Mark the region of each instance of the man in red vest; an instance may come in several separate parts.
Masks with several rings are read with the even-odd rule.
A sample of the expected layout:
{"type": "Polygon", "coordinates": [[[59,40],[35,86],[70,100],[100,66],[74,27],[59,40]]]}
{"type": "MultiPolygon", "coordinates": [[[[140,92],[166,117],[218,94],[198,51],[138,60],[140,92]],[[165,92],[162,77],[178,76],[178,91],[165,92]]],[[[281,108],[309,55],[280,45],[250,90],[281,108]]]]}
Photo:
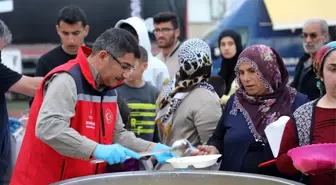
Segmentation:
{"type": "MultiPolygon", "coordinates": [[[[170,148],[161,144],[157,144],[137,138],[133,133],[125,130],[117,106],[117,95],[114,89],[122,84],[125,74],[132,70],[136,60],[140,55],[139,48],[136,40],[129,32],[116,28],[112,28],[100,35],[94,43],[92,50],[83,46],[78,51],[77,58],[56,68],[46,75],[37,92],[30,111],[29,120],[25,136],[10,184],[15,185],[44,185],[70,178],[102,173],[107,163],[92,165],[89,160],[96,159],[101,159],[110,164],[125,162],[127,156],[139,159],[140,157],[137,152],[161,150],[170,148]]],[[[160,163],[172,157],[172,153],[168,152],[164,154],[154,156],[160,163]]]]}

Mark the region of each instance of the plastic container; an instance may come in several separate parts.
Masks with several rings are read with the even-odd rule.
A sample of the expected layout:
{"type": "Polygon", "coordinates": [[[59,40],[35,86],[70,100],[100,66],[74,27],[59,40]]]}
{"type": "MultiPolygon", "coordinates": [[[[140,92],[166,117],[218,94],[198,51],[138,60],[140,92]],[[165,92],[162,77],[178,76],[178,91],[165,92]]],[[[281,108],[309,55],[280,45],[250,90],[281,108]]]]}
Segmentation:
{"type": "Polygon", "coordinates": [[[336,143],[330,144],[332,143],[328,144],[315,144],[299,147],[289,150],[287,154],[292,158],[295,167],[303,173],[309,175],[314,175],[316,174],[328,172],[336,169],[336,143]]]}
{"type": "Polygon", "coordinates": [[[195,168],[206,168],[216,164],[217,160],[221,157],[221,154],[217,154],[213,155],[209,155],[193,156],[176,158],[172,158],[166,161],[169,163],[175,168],[189,168],[187,167],[192,166],[195,168]]]}

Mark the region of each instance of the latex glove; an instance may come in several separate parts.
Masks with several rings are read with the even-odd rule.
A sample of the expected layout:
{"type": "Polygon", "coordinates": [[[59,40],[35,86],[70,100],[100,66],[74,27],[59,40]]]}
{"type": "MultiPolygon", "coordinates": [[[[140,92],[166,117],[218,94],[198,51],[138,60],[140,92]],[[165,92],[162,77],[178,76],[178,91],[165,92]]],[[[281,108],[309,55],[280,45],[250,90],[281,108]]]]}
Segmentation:
{"type": "Polygon", "coordinates": [[[105,161],[109,163],[110,165],[118,163],[122,163],[127,159],[125,158],[129,157],[137,159],[140,159],[140,154],[137,153],[118,144],[106,145],[104,145],[98,144],[94,152],[94,156],[96,159],[100,159],[105,161]]]}
{"type": "MultiPolygon", "coordinates": [[[[169,151],[161,154],[157,154],[153,155],[156,160],[161,164],[165,164],[168,159],[175,157],[180,157],[176,155],[169,151]]],[[[167,146],[160,143],[158,143],[154,145],[151,151],[153,152],[165,150],[170,150],[171,148],[167,146]]]]}
{"type": "Polygon", "coordinates": [[[18,120],[14,118],[9,118],[8,121],[8,123],[10,134],[13,134],[16,130],[22,126],[23,126],[23,123],[18,120]]]}

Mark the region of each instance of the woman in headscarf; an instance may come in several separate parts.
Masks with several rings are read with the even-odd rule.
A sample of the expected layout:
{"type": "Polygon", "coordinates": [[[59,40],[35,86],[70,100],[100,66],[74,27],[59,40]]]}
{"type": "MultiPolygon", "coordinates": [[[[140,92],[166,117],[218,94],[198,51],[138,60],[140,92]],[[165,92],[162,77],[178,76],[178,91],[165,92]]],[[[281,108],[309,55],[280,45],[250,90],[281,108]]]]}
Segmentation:
{"type": "Polygon", "coordinates": [[[200,151],[197,155],[218,153],[222,154],[222,160],[220,170],[280,176],[275,165],[263,168],[258,168],[258,165],[274,158],[267,140],[264,130],[266,126],[275,121],[280,117],[284,115],[291,116],[296,109],[307,101],[305,96],[296,92],[296,90],[287,86],[288,78],[288,73],[282,59],[276,51],[264,45],[254,45],[247,48],[240,54],[235,70],[238,79],[239,87],[236,93],[232,95],[228,101],[227,105],[214,133],[208,142],[208,145],[197,147],[200,151]]]}
{"type": "Polygon", "coordinates": [[[220,49],[222,59],[221,63],[221,67],[218,75],[225,81],[225,90],[224,94],[226,94],[220,98],[222,98],[222,104],[226,104],[227,101],[230,96],[237,90],[235,81],[236,75],[234,71],[234,69],[238,60],[238,57],[243,50],[242,41],[241,42],[241,37],[238,33],[233,30],[224,30],[220,35],[218,41],[218,45],[220,49]]]}
{"type": "Polygon", "coordinates": [[[157,113],[156,122],[159,127],[159,134],[161,142],[169,146],[171,146],[177,139],[187,139],[193,145],[205,144],[215,129],[222,112],[219,98],[214,89],[207,81],[211,74],[212,64],[210,49],[208,45],[203,41],[199,39],[191,39],[184,42],[180,47],[178,57],[180,64],[180,68],[176,75],[175,81],[171,81],[158,99],[158,105],[159,109],[157,113]]]}
{"type": "Polygon", "coordinates": [[[241,38],[241,37],[238,33],[233,30],[225,30],[220,34],[219,38],[218,43],[221,53],[222,58],[221,67],[219,72],[219,76],[221,76],[225,81],[226,85],[226,89],[225,94],[227,95],[231,89],[231,85],[235,78],[236,78],[236,73],[235,75],[234,69],[238,60],[238,56],[239,56],[243,49],[241,38]]]}
{"type": "MultiPolygon", "coordinates": [[[[291,158],[287,154],[288,151],[293,148],[306,145],[322,143],[336,143],[336,41],[329,43],[321,48],[315,55],[313,64],[313,68],[318,78],[318,86],[321,91],[322,98],[306,103],[294,112],[294,119],[289,120],[286,125],[280,148],[279,156],[277,159],[277,168],[283,173],[290,175],[301,174],[295,167],[291,158]]],[[[306,177],[307,183],[311,185],[334,185],[336,172],[335,170],[328,173],[317,174],[306,177]]]]}

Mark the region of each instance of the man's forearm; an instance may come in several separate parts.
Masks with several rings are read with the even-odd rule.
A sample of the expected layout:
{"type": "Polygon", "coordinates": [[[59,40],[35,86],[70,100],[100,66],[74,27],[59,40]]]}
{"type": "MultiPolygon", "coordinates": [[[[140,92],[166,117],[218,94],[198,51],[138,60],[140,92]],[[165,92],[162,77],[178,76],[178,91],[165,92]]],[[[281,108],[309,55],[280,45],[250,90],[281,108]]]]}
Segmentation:
{"type": "Polygon", "coordinates": [[[150,151],[151,149],[155,144],[155,143],[138,138],[134,135],[134,133],[125,129],[126,130],[120,130],[114,133],[114,143],[118,143],[122,145],[127,148],[128,148],[137,152],[141,152],[150,151]]]}
{"type": "Polygon", "coordinates": [[[131,149],[137,152],[141,152],[150,151],[151,149],[155,144],[155,143],[144,140],[140,138],[137,138],[133,132],[129,131],[128,131],[123,127],[125,126],[123,122],[122,121],[119,111],[117,113],[117,119],[115,128],[114,133],[114,143],[118,143],[122,145],[127,148],[131,149]]]}
{"type": "Polygon", "coordinates": [[[38,138],[62,155],[74,158],[85,159],[89,159],[93,153],[95,148],[98,143],[80,135],[77,131],[67,126],[67,124],[62,121],[58,119],[54,119],[46,119],[39,122],[39,125],[44,127],[38,128],[36,134],[38,138]],[[60,130],[60,132],[53,132],[57,130],[60,130]],[[49,121],[49,124],[45,123],[49,121]]]}
{"type": "Polygon", "coordinates": [[[22,78],[12,86],[9,90],[15,92],[22,94],[24,94],[32,97],[35,95],[36,91],[38,88],[40,83],[42,82],[43,78],[41,77],[34,77],[22,76],[22,78]]]}

